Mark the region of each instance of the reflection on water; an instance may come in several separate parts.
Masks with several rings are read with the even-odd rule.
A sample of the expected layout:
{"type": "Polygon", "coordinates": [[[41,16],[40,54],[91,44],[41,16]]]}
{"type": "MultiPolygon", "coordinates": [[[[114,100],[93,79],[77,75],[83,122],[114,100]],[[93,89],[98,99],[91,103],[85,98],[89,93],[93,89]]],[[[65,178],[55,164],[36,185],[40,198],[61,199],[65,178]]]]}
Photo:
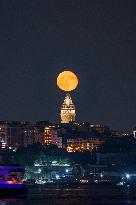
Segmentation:
{"type": "Polygon", "coordinates": [[[136,201],[132,200],[116,200],[112,199],[112,200],[107,199],[103,200],[99,199],[101,200],[92,200],[88,198],[84,199],[78,199],[74,198],[76,199],[71,199],[63,200],[59,199],[45,200],[41,199],[37,200],[14,200],[14,203],[13,201],[9,201],[9,200],[3,202],[2,200],[0,203],[0,205],[91,205],[89,204],[94,205],[111,205],[115,204],[122,205],[128,204],[131,205],[136,204],[136,201]]]}
{"type": "Polygon", "coordinates": [[[44,199],[34,200],[19,200],[9,201],[11,200],[0,201],[0,205],[91,205],[115,205],[113,204],[122,205],[128,204],[131,205],[136,204],[136,201],[132,200],[109,199],[101,200],[102,199],[94,200],[93,200],[89,198],[83,198],[79,199],[73,198],[75,199],[65,199],[67,200],[59,199],[54,199],[50,200],[48,199],[42,200],[44,199]]]}
{"type": "Polygon", "coordinates": [[[0,205],[5,205],[9,203],[6,201],[0,201],[0,205]]]}
{"type": "Polygon", "coordinates": [[[20,198],[16,199],[12,198],[8,199],[1,199],[0,201],[0,205],[81,205],[79,204],[87,205],[91,204],[92,205],[97,205],[101,204],[102,205],[115,204],[122,205],[129,204],[131,205],[136,204],[136,192],[134,189],[117,187],[107,187],[103,186],[97,187],[81,187],[77,189],[62,189],[55,187],[47,187],[38,186],[30,188],[29,187],[29,192],[27,197],[25,198],[20,198]]]}

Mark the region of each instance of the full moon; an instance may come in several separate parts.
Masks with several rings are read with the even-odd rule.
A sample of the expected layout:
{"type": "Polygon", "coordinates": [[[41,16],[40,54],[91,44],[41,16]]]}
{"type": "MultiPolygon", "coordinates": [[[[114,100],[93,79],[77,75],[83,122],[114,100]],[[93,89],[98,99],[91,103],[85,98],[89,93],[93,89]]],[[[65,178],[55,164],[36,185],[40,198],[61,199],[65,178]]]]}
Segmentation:
{"type": "Polygon", "coordinates": [[[71,91],[75,89],[76,89],[76,88],[78,84],[78,79],[77,77],[73,72],[69,71],[64,71],[60,73],[57,78],[57,84],[60,89],[66,91],[71,91]]]}

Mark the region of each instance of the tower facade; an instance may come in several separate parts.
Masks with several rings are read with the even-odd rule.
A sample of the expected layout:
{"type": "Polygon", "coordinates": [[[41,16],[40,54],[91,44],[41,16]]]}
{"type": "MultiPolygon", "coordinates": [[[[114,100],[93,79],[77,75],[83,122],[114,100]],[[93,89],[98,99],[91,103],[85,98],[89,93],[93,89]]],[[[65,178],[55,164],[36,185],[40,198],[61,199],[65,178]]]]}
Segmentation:
{"type": "Polygon", "coordinates": [[[67,123],[74,122],[75,120],[76,113],[75,112],[75,106],[73,102],[72,101],[71,97],[69,93],[67,93],[63,103],[61,107],[61,123],[67,123]]]}

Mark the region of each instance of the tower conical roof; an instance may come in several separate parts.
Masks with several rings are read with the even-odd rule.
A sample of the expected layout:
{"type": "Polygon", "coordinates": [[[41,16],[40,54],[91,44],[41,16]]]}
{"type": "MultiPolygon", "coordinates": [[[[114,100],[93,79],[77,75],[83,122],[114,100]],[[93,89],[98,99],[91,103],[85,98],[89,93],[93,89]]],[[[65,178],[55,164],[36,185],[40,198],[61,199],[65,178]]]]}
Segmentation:
{"type": "Polygon", "coordinates": [[[71,97],[69,93],[66,94],[63,104],[62,105],[62,106],[71,107],[72,106],[73,108],[74,104],[71,97]]]}

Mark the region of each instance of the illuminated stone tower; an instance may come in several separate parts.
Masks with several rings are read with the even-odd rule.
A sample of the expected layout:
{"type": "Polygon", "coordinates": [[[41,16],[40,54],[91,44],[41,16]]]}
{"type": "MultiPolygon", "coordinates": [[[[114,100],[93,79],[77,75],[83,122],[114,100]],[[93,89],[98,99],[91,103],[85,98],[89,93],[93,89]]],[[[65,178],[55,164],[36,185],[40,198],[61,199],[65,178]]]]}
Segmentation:
{"type": "Polygon", "coordinates": [[[63,103],[61,107],[61,123],[67,123],[74,122],[75,120],[76,113],[75,112],[75,106],[73,102],[72,101],[71,97],[69,93],[67,93],[63,103]]]}

